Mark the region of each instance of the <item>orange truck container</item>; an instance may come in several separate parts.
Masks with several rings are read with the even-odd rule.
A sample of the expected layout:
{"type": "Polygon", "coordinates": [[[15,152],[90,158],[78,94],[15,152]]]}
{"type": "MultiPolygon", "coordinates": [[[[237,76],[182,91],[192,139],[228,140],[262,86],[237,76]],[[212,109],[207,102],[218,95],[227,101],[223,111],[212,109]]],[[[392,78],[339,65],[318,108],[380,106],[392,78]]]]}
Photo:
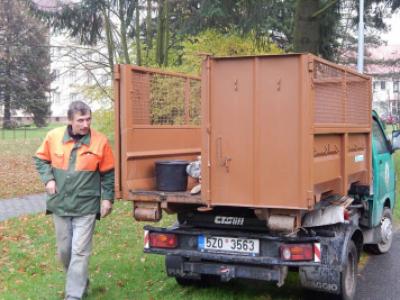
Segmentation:
{"type": "Polygon", "coordinates": [[[201,78],[128,65],[118,65],[115,70],[115,89],[116,128],[115,141],[117,198],[132,201],[134,219],[141,221],[159,221],[163,211],[177,214],[177,222],[173,227],[163,228],[146,225],[144,229],[144,252],[165,255],[167,275],[175,277],[179,285],[203,281],[210,275],[223,281],[239,278],[273,281],[282,286],[289,269],[298,271],[301,284],[306,288],[337,294],[342,299],[351,300],[355,296],[358,258],[364,246],[375,253],[388,253],[392,242],[392,212],[395,201],[395,174],[392,153],[400,147],[400,131],[394,131],[391,144],[376,113],[371,111],[371,78],[309,54],[290,54],[284,55],[233,57],[204,57],[201,78]],[[193,195],[189,191],[198,182],[190,178],[187,191],[175,192],[156,191],[155,165],[165,160],[196,160],[201,154],[201,193],[193,195]]]}
{"type": "MultiPolygon", "coordinates": [[[[117,166],[116,189],[118,197],[135,201],[140,212],[145,212],[146,219],[152,219],[151,215],[160,217],[161,201],[165,209],[174,210],[169,204],[178,203],[196,204],[209,208],[216,206],[235,206],[256,208],[260,214],[269,214],[271,209],[287,210],[286,214],[294,214],[299,225],[302,210],[310,210],[325,196],[336,194],[345,195],[353,182],[368,186],[371,181],[371,82],[370,78],[313,56],[293,54],[285,55],[249,57],[207,58],[204,62],[202,76],[201,112],[202,126],[199,126],[200,78],[125,65],[118,66],[116,73],[116,128],[117,166]],[[154,161],[165,159],[193,159],[202,153],[202,197],[186,194],[148,193],[155,190],[154,161]],[[167,113],[156,120],[154,115],[160,105],[171,106],[175,100],[178,109],[175,116],[167,113]],[[155,92],[163,87],[172,90],[175,99],[155,99],[155,92]],[[355,155],[359,157],[360,162],[353,159],[355,155]]],[[[144,218],[136,212],[137,219],[144,218]]]]}

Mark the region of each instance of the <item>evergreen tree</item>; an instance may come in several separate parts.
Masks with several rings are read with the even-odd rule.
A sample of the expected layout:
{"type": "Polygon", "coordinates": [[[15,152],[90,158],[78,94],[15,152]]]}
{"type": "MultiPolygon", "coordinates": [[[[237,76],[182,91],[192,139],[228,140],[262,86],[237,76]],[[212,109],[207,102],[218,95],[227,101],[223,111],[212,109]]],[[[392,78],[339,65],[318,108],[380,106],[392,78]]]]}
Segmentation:
{"type": "Polygon", "coordinates": [[[37,126],[45,126],[47,117],[50,115],[50,104],[46,97],[49,91],[52,78],[50,71],[50,62],[48,42],[48,30],[36,19],[30,16],[25,6],[21,1],[9,0],[1,0],[0,6],[0,102],[3,106],[3,127],[7,128],[13,126],[11,119],[11,111],[14,109],[21,109],[28,113],[33,114],[34,121],[37,126]]]}

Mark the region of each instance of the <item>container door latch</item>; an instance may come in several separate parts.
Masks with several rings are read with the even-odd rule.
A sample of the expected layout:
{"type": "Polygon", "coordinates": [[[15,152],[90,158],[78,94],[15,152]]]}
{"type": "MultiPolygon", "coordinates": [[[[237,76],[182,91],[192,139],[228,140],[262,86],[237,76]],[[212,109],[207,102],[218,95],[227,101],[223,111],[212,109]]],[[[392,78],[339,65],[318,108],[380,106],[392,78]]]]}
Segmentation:
{"type": "Polygon", "coordinates": [[[230,169],[229,168],[230,162],[233,160],[229,157],[223,157],[222,150],[222,137],[218,137],[217,140],[217,155],[219,163],[219,164],[221,167],[225,167],[227,173],[229,173],[230,169]]]}

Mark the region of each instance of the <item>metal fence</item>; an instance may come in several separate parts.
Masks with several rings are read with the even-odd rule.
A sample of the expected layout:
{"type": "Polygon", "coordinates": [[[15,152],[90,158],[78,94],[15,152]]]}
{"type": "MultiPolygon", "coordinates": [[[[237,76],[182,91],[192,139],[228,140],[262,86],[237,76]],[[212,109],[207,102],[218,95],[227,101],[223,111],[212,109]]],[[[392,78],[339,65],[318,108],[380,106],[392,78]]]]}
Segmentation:
{"type": "MultiPolygon", "coordinates": [[[[46,135],[48,131],[54,128],[61,126],[65,126],[67,123],[50,123],[47,127],[39,128],[29,125],[11,129],[7,129],[0,127],[0,141],[13,141],[26,140],[37,139],[42,140],[46,135]]],[[[102,110],[94,112],[92,122],[92,127],[104,133],[110,138],[112,138],[114,129],[114,112],[111,108],[110,110],[102,110]]]]}
{"type": "Polygon", "coordinates": [[[35,139],[33,138],[39,139],[43,138],[46,134],[51,128],[51,127],[40,128],[22,127],[21,128],[9,129],[0,128],[0,140],[18,140],[35,139]]]}

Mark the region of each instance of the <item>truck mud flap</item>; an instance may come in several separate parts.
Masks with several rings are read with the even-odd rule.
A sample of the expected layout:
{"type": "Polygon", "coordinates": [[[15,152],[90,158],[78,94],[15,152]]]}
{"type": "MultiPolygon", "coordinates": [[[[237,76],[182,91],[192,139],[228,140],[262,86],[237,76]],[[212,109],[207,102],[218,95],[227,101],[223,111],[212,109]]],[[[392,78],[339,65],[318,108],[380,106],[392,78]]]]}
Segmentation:
{"type": "Polygon", "coordinates": [[[299,275],[302,286],[309,289],[331,293],[336,294],[340,294],[340,271],[328,265],[326,266],[322,265],[318,267],[309,266],[305,267],[299,267],[299,275]]]}
{"type": "Polygon", "coordinates": [[[247,279],[254,279],[272,282],[276,282],[278,286],[282,286],[287,275],[288,271],[287,266],[274,266],[270,268],[241,265],[216,263],[196,261],[186,261],[183,257],[172,255],[167,255],[166,260],[166,267],[168,276],[175,276],[194,279],[198,278],[202,275],[211,275],[218,276],[220,280],[226,282],[236,278],[247,279]]]}

